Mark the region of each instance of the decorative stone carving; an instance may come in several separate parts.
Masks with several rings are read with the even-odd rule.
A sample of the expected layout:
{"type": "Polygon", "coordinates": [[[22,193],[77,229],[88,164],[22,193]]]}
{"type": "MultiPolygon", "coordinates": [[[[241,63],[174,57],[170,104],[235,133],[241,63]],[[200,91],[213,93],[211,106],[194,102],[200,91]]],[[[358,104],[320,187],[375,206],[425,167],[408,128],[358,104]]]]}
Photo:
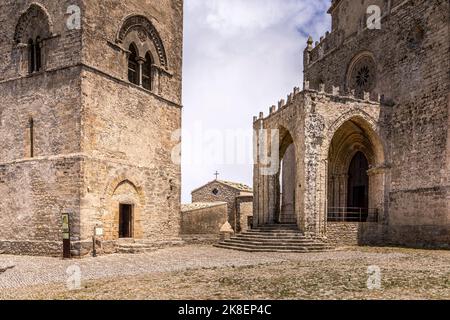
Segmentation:
{"type": "Polygon", "coordinates": [[[138,36],[141,42],[144,43],[147,39],[147,35],[145,31],[145,30],[142,29],[138,31],[138,36]]]}
{"type": "Polygon", "coordinates": [[[355,95],[361,95],[365,92],[371,92],[375,89],[377,77],[376,76],[376,65],[374,60],[369,53],[365,53],[356,57],[353,61],[350,66],[348,75],[347,80],[348,91],[355,90],[355,95]]]}
{"type": "Polygon", "coordinates": [[[139,35],[140,40],[142,41],[143,37],[142,33],[149,37],[155,46],[161,67],[167,68],[167,58],[165,49],[162,41],[160,36],[158,32],[152,23],[145,16],[139,15],[134,15],[126,18],[122,24],[117,36],[116,43],[122,43],[127,35],[131,32],[137,30],[139,35]]]}

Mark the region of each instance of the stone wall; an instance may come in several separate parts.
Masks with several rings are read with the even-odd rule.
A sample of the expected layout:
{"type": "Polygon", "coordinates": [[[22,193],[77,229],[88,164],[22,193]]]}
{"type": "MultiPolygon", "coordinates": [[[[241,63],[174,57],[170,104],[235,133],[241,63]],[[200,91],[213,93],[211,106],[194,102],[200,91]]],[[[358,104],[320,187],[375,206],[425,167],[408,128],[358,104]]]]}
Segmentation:
{"type": "Polygon", "coordinates": [[[377,223],[355,222],[327,222],[327,242],[336,247],[345,246],[372,245],[388,245],[382,237],[382,233],[383,225],[377,223]]]}
{"type": "Polygon", "coordinates": [[[226,202],[228,207],[228,220],[234,229],[239,230],[238,224],[239,222],[236,218],[237,211],[236,208],[236,198],[240,192],[235,189],[225,185],[217,181],[213,181],[205,186],[193,191],[192,194],[192,203],[199,202],[226,202]],[[218,190],[216,194],[213,193],[214,190],[218,190]]]}
{"type": "MultiPolygon", "coordinates": [[[[126,1],[118,1],[113,4],[103,1],[84,1],[86,20],[84,31],[84,43],[82,53],[82,59],[83,63],[109,75],[115,78],[127,81],[127,56],[124,50],[128,50],[124,43],[117,42],[117,38],[121,25],[127,17],[134,15],[143,15],[153,24],[162,41],[167,59],[167,66],[163,67],[154,90],[155,93],[171,102],[181,105],[182,57],[183,31],[183,0],[160,0],[156,2],[147,2],[142,6],[142,0],[128,0],[126,1]]],[[[154,60],[158,61],[157,52],[152,52],[154,60]]]]}
{"type": "Polygon", "coordinates": [[[80,228],[79,209],[79,187],[81,182],[80,173],[81,159],[73,157],[54,159],[44,158],[33,160],[25,160],[1,165],[0,192],[2,199],[0,205],[0,252],[17,254],[40,255],[61,255],[62,243],[62,229],[61,217],[62,213],[69,213],[71,221],[72,240],[75,244],[79,239],[80,228]]]}
{"type": "MultiPolygon", "coordinates": [[[[364,27],[354,33],[344,22],[335,23],[343,16],[333,15],[333,30],[315,45],[309,40],[305,54],[305,77],[304,92],[300,94],[298,88],[276,107],[270,107],[270,116],[255,118],[254,128],[286,130],[292,135],[298,155],[296,185],[296,209],[299,227],[302,231],[320,236],[325,234],[326,214],[330,199],[326,192],[333,192],[330,174],[345,174],[345,164],[355,152],[362,151],[369,162],[370,207],[379,210],[381,226],[372,230],[380,233],[372,238],[383,243],[417,246],[450,247],[450,228],[449,177],[450,173],[449,92],[448,66],[449,62],[449,2],[440,0],[391,1],[383,17],[381,30],[370,30],[364,27]],[[352,92],[350,83],[356,63],[363,56],[375,66],[368,66],[372,73],[369,78],[373,85],[368,92],[352,92]],[[347,141],[345,154],[338,156],[345,141],[335,142],[344,137],[354,136],[353,141],[347,141]]],[[[261,166],[256,163],[254,179],[256,223],[273,222],[276,194],[273,190],[274,177],[261,175],[261,166]]],[[[361,4],[343,0],[334,2],[348,5],[347,13],[357,10],[361,4]]],[[[342,186],[333,185],[338,191],[342,186]]]]}
{"type": "Polygon", "coordinates": [[[216,241],[219,239],[220,229],[227,221],[228,216],[227,203],[223,202],[218,202],[216,203],[207,203],[202,205],[201,203],[190,205],[186,205],[186,207],[182,209],[181,222],[181,235],[184,239],[187,236],[194,236],[205,237],[209,236],[214,237],[216,241]]]}
{"type": "Polygon", "coordinates": [[[252,199],[248,199],[244,202],[239,202],[239,207],[240,227],[240,231],[243,232],[247,231],[251,225],[249,225],[249,218],[253,218],[253,203],[252,199]]]}
{"type": "MultiPolygon", "coordinates": [[[[349,65],[354,56],[363,49],[372,53],[377,66],[377,83],[375,92],[384,95],[395,103],[392,109],[392,116],[385,119],[383,133],[386,144],[391,146],[388,151],[387,160],[391,166],[390,179],[391,192],[389,196],[390,200],[389,218],[391,226],[404,225],[411,227],[423,225],[445,226],[449,228],[450,211],[448,202],[449,184],[448,156],[449,118],[448,93],[449,89],[448,68],[441,68],[449,64],[449,30],[448,26],[449,12],[449,1],[434,0],[428,1],[394,1],[388,13],[383,17],[381,30],[362,29],[358,33],[350,35],[338,46],[325,51],[321,58],[313,59],[305,67],[305,77],[314,87],[320,79],[328,91],[333,86],[340,86],[341,90],[345,90],[349,65]]],[[[317,50],[323,45],[319,44],[313,51],[317,50]]]]}
{"type": "Polygon", "coordinates": [[[118,235],[118,206],[123,202],[134,204],[133,221],[134,238],[157,243],[166,243],[178,239],[180,220],[181,168],[172,158],[172,152],[179,142],[172,140],[172,136],[181,126],[182,4],[182,0],[164,0],[154,4],[144,4],[138,0],[123,1],[113,4],[109,2],[43,0],[37,5],[30,1],[3,1],[0,21],[3,27],[0,33],[0,162],[0,194],[3,200],[0,205],[0,252],[13,253],[60,255],[62,246],[61,213],[70,213],[72,253],[76,255],[87,255],[92,249],[91,237],[95,226],[104,228],[104,236],[100,239],[105,245],[105,251],[113,252],[118,235]],[[128,82],[126,52],[118,39],[119,32],[130,16],[143,16],[155,29],[160,41],[158,53],[165,57],[163,65],[155,63],[155,88],[151,92],[128,82]],[[47,38],[43,44],[43,69],[39,72],[28,75],[28,50],[26,44],[17,42],[16,24],[24,17],[24,39],[42,31],[47,38]],[[69,30],[66,25],[66,10],[69,5],[78,5],[81,9],[82,29],[69,30]],[[33,144],[31,140],[30,118],[33,119],[33,144]]]}
{"type": "Polygon", "coordinates": [[[345,222],[327,222],[327,238],[329,243],[335,246],[355,246],[359,245],[358,232],[360,223],[345,222]]]}

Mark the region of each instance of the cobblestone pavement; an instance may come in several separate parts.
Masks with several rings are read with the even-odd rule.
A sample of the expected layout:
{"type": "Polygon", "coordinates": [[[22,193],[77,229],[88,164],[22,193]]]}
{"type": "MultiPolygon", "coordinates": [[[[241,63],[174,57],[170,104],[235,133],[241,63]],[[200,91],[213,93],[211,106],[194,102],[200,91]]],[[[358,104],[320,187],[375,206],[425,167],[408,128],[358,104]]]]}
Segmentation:
{"type": "Polygon", "coordinates": [[[186,246],[137,255],[113,255],[69,261],[53,258],[0,255],[0,298],[7,299],[174,299],[334,299],[399,299],[450,299],[450,252],[383,248],[349,248],[334,252],[304,254],[258,253],[252,254],[215,248],[208,246],[186,246]],[[70,292],[66,286],[68,275],[65,270],[73,265],[79,266],[81,271],[82,289],[70,292]],[[382,275],[381,290],[367,290],[368,266],[379,266],[382,275]]]}

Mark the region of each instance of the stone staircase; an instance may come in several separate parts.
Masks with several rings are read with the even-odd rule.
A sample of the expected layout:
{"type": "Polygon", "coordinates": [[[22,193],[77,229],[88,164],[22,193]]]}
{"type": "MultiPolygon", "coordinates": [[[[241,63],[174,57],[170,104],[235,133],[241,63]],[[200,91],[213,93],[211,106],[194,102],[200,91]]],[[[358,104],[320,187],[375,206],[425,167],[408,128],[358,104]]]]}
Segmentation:
{"type": "Polygon", "coordinates": [[[303,235],[298,229],[297,225],[285,224],[280,224],[278,225],[270,225],[262,226],[234,236],[229,240],[225,240],[215,245],[215,247],[250,252],[282,252],[291,253],[320,252],[333,250],[334,248],[321,240],[303,235]]]}
{"type": "Polygon", "coordinates": [[[177,246],[185,244],[182,240],[177,240],[166,242],[159,242],[161,243],[150,242],[143,240],[127,239],[119,239],[117,245],[117,253],[126,254],[130,254],[143,253],[155,251],[161,248],[171,246],[177,246]]]}

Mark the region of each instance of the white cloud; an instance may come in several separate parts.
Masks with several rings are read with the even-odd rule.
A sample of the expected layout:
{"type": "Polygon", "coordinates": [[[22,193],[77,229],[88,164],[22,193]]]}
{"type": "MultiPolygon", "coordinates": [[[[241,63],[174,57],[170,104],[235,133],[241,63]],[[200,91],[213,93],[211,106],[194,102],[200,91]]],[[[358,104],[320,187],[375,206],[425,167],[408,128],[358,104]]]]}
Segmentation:
{"type": "MultiPolygon", "coordinates": [[[[183,201],[188,202],[191,190],[213,179],[213,173],[218,169],[221,173],[220,178],[252,184],[252,165],[218,163],[212,159],[204,159],[203,163],[193,163],[189,160],[195,158],[195,154],[210,147],[211,139],[220,145],[220,137],[213,138],[213,129],[220,132],[252,130],[252,117],[262,111],[267,113],[269,105],[273,104],[302,83],[302,53],[306,44],[307,35],[311,34],[316,40],[329,29],[329,19],[325,12],[329,5],[329,0],[185,0],[185,28],[183,92],[183,157],[183,201]],[[210,135],[200,139],[194,132],[200,126],[204,132],[209,131],[210,135]]],[[[225,150],[219,150],[227,155],[239,148],[230,148],[229,143],[225,150]]],[[[245,134],[242,139],[249,140],[245,134]]]]}

